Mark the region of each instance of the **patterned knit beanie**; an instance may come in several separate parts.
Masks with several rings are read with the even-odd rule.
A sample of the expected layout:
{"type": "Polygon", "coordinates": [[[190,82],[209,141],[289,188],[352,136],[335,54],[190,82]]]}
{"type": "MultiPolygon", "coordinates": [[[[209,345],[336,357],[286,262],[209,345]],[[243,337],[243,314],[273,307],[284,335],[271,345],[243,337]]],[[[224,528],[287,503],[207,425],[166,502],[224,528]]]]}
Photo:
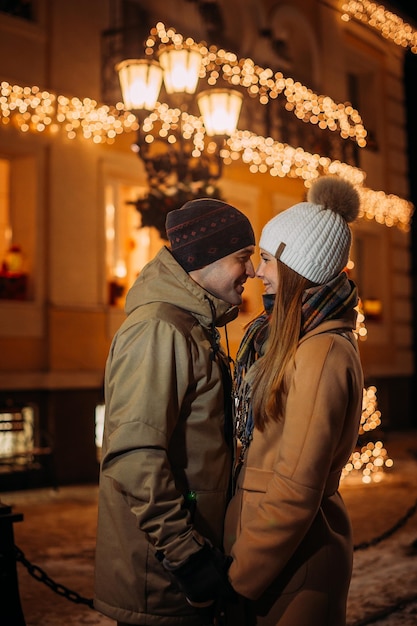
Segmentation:
{"type": "Polygon", "coordinates": [[[360,200],[358,193],[350,182],[336,177],[328,176],[319,179],[313,184],[307,195],[307,201],[295,205],[279,214],[266,224],[262,231],[259,247],[271,254],[302,276],[317,284],[325,284],[341,272],[347,265],[351,243],[351,233],[348,223],[353,221],[358,217],[360,200]]]}
{"type": "Polygon", "coordinates": [[[255,239],[252,227],[245,215],[232,206],[220,200],[209,198],[203,198],[187,202],[181,208],[168,213],[166,221],[166,230],[173,256],[182,267],[188,272],[199,269],[247,246],[255,245],[255,239]]]}

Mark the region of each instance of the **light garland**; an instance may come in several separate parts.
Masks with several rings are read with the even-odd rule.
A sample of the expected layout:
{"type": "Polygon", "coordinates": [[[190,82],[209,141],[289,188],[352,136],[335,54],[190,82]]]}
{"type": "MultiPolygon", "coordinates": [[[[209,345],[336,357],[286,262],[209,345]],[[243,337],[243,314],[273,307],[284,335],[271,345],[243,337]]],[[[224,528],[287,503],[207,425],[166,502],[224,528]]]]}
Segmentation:
{"type": "MultiPolygon", "coordinates": [[[[333,161],[329,158],[307,152],[301,148],[294,148],[287,144],[257,135],[249,131],[241,131],[237,130],[226,141],[221,153],[222,159],[226,165],[241,158],[244,163],[248,164],[251,173],[268,173],[272,176],[296,178],[302,178],[308,187],[316,177],[325,174],[337,174],[357,185],[362,185],[366,176],[362,170],[339,161],[333,161]]],[[[174,144],[177,136],[169,134],[178,128],[180,115],[184,138],[193,140],[194,145],[193,156],[199,158],[205,150],[209,151],[216,146],[205,143],[205,130],[201,119],[185,112],[181,113],[179,109],[169,109],[166,104],[161,104],[143,122],[142,129],[147,143],[151,143],[160,138],[174,144]]]]}
{"type": "Polygon", "coordinates": [[[381,441],[370,442],[353,452],[348,462],[342,471],[341,477],[341,481],[350,475],[360,474],[363,483],[378,482],[382,481],[384,469],[392,468],[394,463],[388,454],[381,441]]]}
{"type": "MultiPolygon", "coordinates": [[[[387,195],[381,191],[377,192],[364,188],[365,174],[362,170],[339,161],[333,161],[327,157],[309,153],[302,149],[245,131],[236,131],[227,141],[221,155],[226,165],[240,158],[248,165],[251,172],[268,173],[272,176],[296,178],[302,178],[307,188],[319,176],[325,174],[335,174],[347,179],[357,186],[361,196],[361,216],[367,219],[373,219],[387,226],[395,226],[408,231],[413,209],[412,204],[394,195],[387,195]]],[[[113,107],[102,105],[91,99],[70,98],[40,90],[39,86],[22,87],[3,81],[0,86],[0,122],[5,125],[14,124],[21,132],[49,133],[53,134],[62,129],[70,140],[80,136],[97,144],[113,143],[119,134],[138,130],[138,123],[135,115],[125,110],[121,102],[113,107]]],[[[160,104],[142,124],[148,142],[155,141],[157,131],[161,139],[170,136],[170,141],[175,141],[175,135],[169,133],[177,128],[180,110],[170,108],[165,104],[160,104]]],[[[205,147],[206,136],[204,126],[199,118],[182,112],[182,123],[185,135],[194,142],[193,156],[198,157],[204,150],[215,149],[210,143],[205,147]]]]}
{"type": "Polygon", "coordinates": [[[207,78],[209,85],[214,86],[221,77],[232,86],[240,86],[246,88],[251,97],[258,97],[261,104],[266,105],[270,99],[275,99],[282,93],[286,100],[285,108],[293,113],[302,121],[317,124],[320,128],[338,132],[343,139],[353,139],[361,147],[365,147],[367,134],[358,111],[349,104],[338,104],[328,96],[316,94],[310,89],[289,77],[284,77],[281,72],[274,73],[272,69],[259,67],[251,58],[238,59],[235,53],[229,52],[212,45],[208,49],[204,43],[197,43],[191,38],[186,39],[172,28],[167,29],[164,24],[160,22],[150,32],[145,53],[149,56],[162,49],[167,45],[173,45],[180,48],[187,47],[197,47],[202,55],[202,63],[201,76],[207,78]]]}
{"type": "MultiPolygon", "coordinates": [[[[358,433],[358,443],[355,449],[351,454],[341,473],[341,481],[348,477],[360,476],[362,482],[366,484],[373,482],[380,482],[383,478],[383,471],[392,467],[394,462],[388,455],[387,451],[381,441],[369,442],[363,445],[359,443],[361,437],[366,437],[368,433],[378,428],[381,424],[381,413],[378,409],[376,395],[377,390],[375,386],[371,386],[367,388],[363,388],[362,410],[358,433]]],[[[357,314],[356,328],[354,334],[357,340],[365,341],[367,338],[367,331],[361,301],[356,308],[357,314]]],[[[349,261],[347,268],[352,270],[353,266],[352,261],[349,261]]]]}
{"type": "Polygon", "coordinates": [[[329,158],[308,152],[299,147],[295,148],[287,144],[276,141],[269,137],[258,136],[248,131],[236,131],[226,143],[226,147],[223,151],[224,158],[226,163],[241,157],[243,162],[249,165],[250,173],[264,173],[269,172],[270,176],[279,177],[300,178],[304,180],[306,187],[310,186],[313,180],[324,174],[337,174],[356,185],[364,183],[365,176],[364,171],[339,161],[333,161],[329,158]]]}
{"type": "MultiPolygon", "coordinates": [[[[379,482],[382,480],[384,470],[392,467],[394,462],[388,455],[387,451],[380,440],[375,442],[369,442],[362,446],[359,445],[351,455],[341,474],[341,481],[350,476],[359,475],[363,483],[379,482]]],[[[376,389],[373,385],[363,390],[363,394],[362,411],[358,435],[361,436],[379,427],[381,423],[381,413],[377,408],[376,389]]]]}
{"type": "Polygon", "coordinates": [[[405,48],[409,47],[414,54],[417,54],[417,32],[412,26],[397,15],[388,10],[384,6],[368,0],[351,0],[342,5],[343,14],[341,16],[341,20],[348,21],[353,18],[366,24],[377,31],[386,39],[396,44],[405,48]]]}
{"type": "MultiPolygon", "coordinates": [[[[353,331],[355,336],[357,340],[362,341],[366,341],[368,333],[365,322],[365,316],[363,312],[362,304],[360,301],[358,305],[355,310],[357,311],[356,327],[353,331]]],[[[353,263],[349,260],[348,268],[353,267],[353,263]]]]}
{"type": "Polygon", "coordinates": [[[402,230],[409,231],[410,223],[414,208],[412,203],[393,194],[387,194],[382,191],[375,191],[364,187],[358,186],[358,190],[360,197],[360,205],[359,218],[372,219],[379,223],[389,227],[396,226],[402,230]]]}
{"type": "Polygon", "coordinates": [[[118,134],[131,130],[137,130],[138,124],[135,115],[125,110],[123,105],[119,103],[115,106],[99,105],[95,100],[89,99],[70,98],[43,90],[36,86],[30,87],[22,87],[18,85],[11,85],[5,81],[0,84],[0,121],[5,125],[13,121],[20,131],[24,132],[28,131],[42,133],[46,131],[54,133],[62,128],[69,139],[74,139],[80,134],[87,139],[91,139],[94,143],[113,142],[118,134]]]}

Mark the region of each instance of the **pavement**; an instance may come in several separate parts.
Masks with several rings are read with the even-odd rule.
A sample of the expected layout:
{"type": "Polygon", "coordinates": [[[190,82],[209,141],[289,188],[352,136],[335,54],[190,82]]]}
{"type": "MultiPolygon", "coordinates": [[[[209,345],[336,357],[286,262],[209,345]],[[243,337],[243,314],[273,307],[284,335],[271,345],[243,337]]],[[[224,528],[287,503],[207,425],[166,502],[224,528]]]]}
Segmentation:
{"type": "MultiPolygon", "coordinates": [[[[354,568],[348,604],[348,626],[416,626],[417,620],[417,431],[387,432],[381,436],[388,454],[394,463],[392,468],[383,472],[381,481],[364,484],[359,475],[352,473],[342,481],[341,490],[352,520],[355,547],[354,568]]],[[[64,485],[55,490],[48,488],[0,493],[0,503],[12,506],[12,512],[23,514],[23,520],[13,524],[15,545],[20,549],[17,567],[19,595],[26,626],[74,626],[89,625],[114,626],[114,621],[100,614],[90,607],[93,591],[94,552],[97,509],[97,485],[64,485]]],[[[0,609],[0,622],[2,626],[17,626],[3,622],[0,609]]]]}

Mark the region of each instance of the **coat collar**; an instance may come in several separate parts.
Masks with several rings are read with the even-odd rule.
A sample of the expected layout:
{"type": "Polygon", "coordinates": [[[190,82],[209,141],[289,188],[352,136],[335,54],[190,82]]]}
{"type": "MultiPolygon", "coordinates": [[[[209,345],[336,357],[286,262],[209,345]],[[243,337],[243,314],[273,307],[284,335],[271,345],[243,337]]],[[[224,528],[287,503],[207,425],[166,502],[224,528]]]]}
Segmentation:
{"type": "Polygon", "coordinates": [[[163,247],[151,262],[147,264],[127,294],[125,310],[128,315],[137,307],[152,302],[167,302],[188,311],[196,317],[201,325],[207,328],[211,328],[213,324],[218,327],[223,326],[237,317],[239,310],[237,306],[233,306],[211,294],[190,278],[189,274],[179,265],[167,247],[163,247]]]}
{"type": "Polygon", "coordinates": [[[348,313],[343,316],[343,318],[328,320],[324,321],[312,330],[303,335],[300,340],[300,344],[306,340],[316,335],[327,332],[334,332],[337,330],[343,332],[352,332],[356,326],[357,314],[356,310],[352,308],[348,313]]]}

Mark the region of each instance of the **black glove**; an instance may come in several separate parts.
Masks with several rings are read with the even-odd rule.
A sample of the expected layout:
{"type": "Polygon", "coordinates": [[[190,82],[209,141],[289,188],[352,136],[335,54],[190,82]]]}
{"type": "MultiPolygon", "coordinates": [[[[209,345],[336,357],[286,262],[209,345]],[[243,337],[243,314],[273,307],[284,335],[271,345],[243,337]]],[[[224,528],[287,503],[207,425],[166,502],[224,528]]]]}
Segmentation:
{"type": "Polygon", "coordinates": [[[165,558],[163,564],[165,568],[173,574],[178,586],[184,593],[191,603],[203,603],[220,598],[227,600],[235,600],[236,594],[228,580],[227,571],[232,561],[231,557],[226,557],[220,550],[205,543],[202,549],[190,556],[188,560],[180,566],[175,568],[171,567],[165,558]]]}

